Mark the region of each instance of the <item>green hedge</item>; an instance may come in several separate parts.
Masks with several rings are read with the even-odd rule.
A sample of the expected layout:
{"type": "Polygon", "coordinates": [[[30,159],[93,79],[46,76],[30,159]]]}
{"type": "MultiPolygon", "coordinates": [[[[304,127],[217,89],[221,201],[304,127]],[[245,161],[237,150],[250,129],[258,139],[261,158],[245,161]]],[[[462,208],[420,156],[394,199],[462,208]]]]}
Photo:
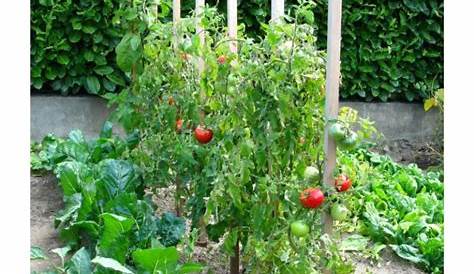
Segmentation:
{"type": "Polygon", "coordinates": [[[116,65],[115,60],[114,48],[120,41],[123,34],[119,23],[114,15],[122,0],[106,0],[102,1],[92,0],[68,1],[44,0],[31,0],[31,83],[32,89],[43,90],[54,90],[63,94],[76,93],[84,89],[90,94],[100,94],[108,91],[112,92],[117,90],[117,86],[126,86],[126,77],[116,65]]]}
{"type": "MultiPolygon", "coordinates": [[[[377,0],[373,1],[361,0],[343,0],[342,42],[341,63],[342,79],[341,95],[346,98],[362,97],[367,100],[379,99],[383,101],[392,100],[406,100],[411,101],[429,97],[431,91],[443,86],[443,0],[377,0]]],[[[326,27],[327,1],[318,1],[319,6],[316,10],[315,18],[319,27],[318,36],[322,46],[326,45],[326,27]]]]}
{"type": "MultiPolygon", "coordinates": [[[[368,100],[388,100],[417,101],[429,97],[431,91],[443,86],[443,0],[405,0],[401,1],[389,0],[343,0],[342,44],[341,63],[342,76],[341,97],[346,98],[354,98],[368,100]]],[[[118,85],[124,85],[126,78],[116,66],[114,48],[123,35],[118,25],[114,24],[114,12],[121,0],[107,0],[103,1],[89,0],[73,1],[33,0],[31,4],[32,9],[32,25],[31,72],[33,88],[75,93],[83,87],[90,93],[101,93],[105,91],[114,91],[118,85]]],[[[257,37],[260,33],[260,23],[268,22],[270,15],[270,0],[248,0],[239,2],[239,22],[245,23],[247,33],[257,37]]],[[[315,0],[314,21],[317,31],[319,47],[325,48],[326,40],[327,0],[315,0]]],[[[183,6],[183,15],[194,7],[194,1],[184,1],[183,6]]],[[[225,13],[225,1],[209,0],[208,5],[219,3],[220,10],[225,13]]],[[[298,0],[286,0],[287,10],[298,0]]]]}
{"type": "MultiPolygon", "coordinates": [[[[342,39],[341,65],[342,77],[341,96],[344,98],[385,101],[389,100],[416,101],[429,97],[431,91],[443,86],[443,0],[343,0],[342,39]]],[[[245,23],[247,32],[255,36],[259,34],[260,23],[267,23],[270,17],[270,0],[249,0],[239,2],[239,22],[245,23]]],[[[318,42],[321,48],[326,48],[327,22],[327,0],[313,0],[317,3],[314,12],[314,24],[317,28],[318,42]]],[[[219,2],[221,12],[225,12],[225,1],[210,0],[206,2],[212,5],[219,2]]],[[[287,12],[298,0],[285,0],[287,12]]],[[[184,8],[191,9],[192,5],[184,5],[184,8]]]]}

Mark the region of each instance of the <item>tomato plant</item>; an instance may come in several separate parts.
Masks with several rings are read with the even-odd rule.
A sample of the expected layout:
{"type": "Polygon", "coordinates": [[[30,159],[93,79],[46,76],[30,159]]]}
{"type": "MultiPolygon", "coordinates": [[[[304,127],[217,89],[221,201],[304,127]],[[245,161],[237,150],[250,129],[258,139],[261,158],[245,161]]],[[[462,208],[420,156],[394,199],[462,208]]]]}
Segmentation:
{"type": "MultiPolygon", "coordinates": [[[[192,226],[206,232],[210,240],[217,241],[224,237],[224,250],[234,258],[241,255],[249,273],[266,273],[275,269],[290,272],[310,273],[325,263],[318,258],[309,257],[302,261],[298,260],[300,252],[315,254],[322,251],[318,238],[311,239],[296,252],[288,241],[288,219],[298,216],[308,220],[309,229],[320,235],[320,224],[314,220],[320,217],[320,210],[307,210],[297,204],[302,185],[308,188],[310,182],[304,179],[305,168],[312,165],[320,168],[319,155],[323,155],[324,109],[324,53],[316,48],[312,26],[297,22],[268,26],[266,37],[259,42],[244,36],[239,39],[239,55],[229,51],[228,40],[225,35],[223,18],[212,9],[205,9],[202,25],[206,32],[206,43],[200,44],[200,39],[194,32],[195,18],[183,18],[176,27],[169,23],[159,23],[143,40],[144,70],[129,89],[115,98],[125,98],[117,110],[118,118],[134,125],[129,128],[138,128],[142,137],[138,146],[130,154],[143,170],[145,178],[152,188],[176,185],[177,210],[192,220],[192,226]],[[177,118],[199,126],[193,131],[175,131],[177,118]],[[282,252],[288,252],[290,260],[299,262],[290,267],[277,256],[282,252]],[[178,47],[170,47],[175,32],[180,37],[178,47]],[[202,71],[198,70],[199,56],[205,65],[202,71]],[[281,52],[282,45],[290,49],[281,52]],[[161,97],[165,103],[157,104],[161,97]],[[188,58],[182,58],[184,52],[188,58]]],[[[308,193],[307,204],[313,208],[320,206],[324,199],[321,189],[308,193]]],[[[321,177],[313,171],[309,178],[321,177]]],[[[311,4],[303,7],[309,9],[311,4]]]]}

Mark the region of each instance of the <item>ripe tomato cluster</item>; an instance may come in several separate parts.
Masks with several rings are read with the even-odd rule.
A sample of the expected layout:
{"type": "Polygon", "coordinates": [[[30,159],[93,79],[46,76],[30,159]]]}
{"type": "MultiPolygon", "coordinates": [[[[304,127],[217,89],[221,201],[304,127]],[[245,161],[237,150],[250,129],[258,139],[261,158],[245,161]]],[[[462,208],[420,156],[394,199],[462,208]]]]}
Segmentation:
{"type": "MultiPolygon", "coordinates": [[[[299,199],[300,203],[304,208],[311,209],[319,208],[324,202],[326,197],[324,193],[320,188],[315,187],[311,187],[303,190],[300,194],[299,199]]],[[[346,192],[352,187],[352,181],[347,175],[341,174],[334,179],[334,186],[337,192],[346,192]]],[[[297,237],[305,237],[309,232],[309,227],[304,221],[298,220],[290,224],[290,230],[293,235],[297,237]]],[[[336,203],[331,207],[331,215],[334,220],[342,221],[349,215],[349,210],[344,205],[336,203]]],[[[313,167],[307,167],[304,173],[306,179],[310,181],[319,179],[319,173],[317,168],[313,167]]]]}
{"type": "MultiPolygon", "coordinates": [[[[202,144],[206,144],[208,143],[212,140],[213,136],[213,132],[212,130],[200,125],[201,126],[197,126],[194,130],[194,136],[197,141],[202,144]]],[[[180,118],[179,117],[176,121],[176,125],[175,125],[177,133],[178,132],[182,132],[183,128],[184,120],[180,118]]],[[[168,104],[171,105],[175,105],[175,101],[173,97],[168,98],[168,104]]],[[[187,128],[191,128],[190,124],[188,122],[187,127],[187,128]]]]}

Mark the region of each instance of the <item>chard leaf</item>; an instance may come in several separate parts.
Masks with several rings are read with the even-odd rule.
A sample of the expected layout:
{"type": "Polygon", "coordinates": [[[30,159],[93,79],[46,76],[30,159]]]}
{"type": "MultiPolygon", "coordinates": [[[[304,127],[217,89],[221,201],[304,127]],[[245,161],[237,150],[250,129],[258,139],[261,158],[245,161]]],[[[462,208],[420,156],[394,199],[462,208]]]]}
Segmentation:
{"type": "Polygon", "coordinates": [[[170,247],[166,248],[139,249],[133,252],[132,255],[133,260],[142,270],[147,271],[151,273],[160,273],[160,271],[163,273],[176,273],[177,265],[179,257],[177,249],[174,247],[170,247]]]}
{"type": "Polygon", "coordinates": [[[71,258],[69,261],[68,268],[68,273],[87,274],[92,273],[92,269],[90,256],[87,250],[83,247],[77,251],[71,258]]]}
{"type": "Polygon", "coordinates": [[[103,199],[109,200],[121,193],[126,192],[134,192],[141,183],[137,172],[135,166],[131,163],[127,161],[123,160],[106,159],[99,163],[98,172],[101,176],[98,185],[100,186],[103,199]]]}
{"type": "Polygon", "coordinates": [[[48,257],[40,247],[36,246],[32,246],[30,250],[30,260],[43,260],[48,259],[48,257]]]}
{"type": "Polygon", "coordinates": [[[124,217],[119,215],[109,213],[105,213],[101,215],[102,219],[103,219],[104,227],[101,239],[99,240],[98,247],[101,256],[112,258],[123,264],[125,263],[126,256],[129,246],[129,233],[134,223],[132,219],[124,217]]]}
{"type": "Polygon", "coordinates": [[[97,256],[91,262],[99,265],[107,269],[109,269],[123,273],[128,274],[134,274],[133,272],[123,265],[114,259],[97,256]]]}

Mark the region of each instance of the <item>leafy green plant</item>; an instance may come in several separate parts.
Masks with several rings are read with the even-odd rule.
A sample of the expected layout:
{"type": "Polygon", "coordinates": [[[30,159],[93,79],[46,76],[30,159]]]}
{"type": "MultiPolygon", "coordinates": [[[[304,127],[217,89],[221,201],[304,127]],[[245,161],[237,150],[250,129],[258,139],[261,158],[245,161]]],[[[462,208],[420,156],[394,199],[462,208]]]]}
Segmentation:
{"type": "Polygon", "coordinates": [[[160,242],[166,247],[170,246],[174,246],[178,244],[180,240],[183,236],[185,232],[186,227],[184,218],[178,217],[172,213],[167,212],[162,215],[161,220],[157,220],[157,230],[160,237],[160,242]]]}
{"type": "Polygon", "coordinates": [[[338,154],[338,164],[343,171],[355,178],[355,188],[354,193],[346,203],[351,211],[359,220],[360,233],[369,237],[375,242],[391,248],[400,257],[415,263],[433,273],[443,273],[444,239],[443,231],[444,215],[444,185],[440,180],[442,174],[435,172],[424,172],[413,164],[406,166],[395,163],[387,156],[383,156],[360,148],[357,153],[349,154],[342,152],[338,154]]]}
{"type": "MultiPolygon", "coordinates": [[[[135,273],[137,267],[148,260],[167,261],[167,256],[158,258],[134,256],[134,261],[130,260],[132,253],[139,249],[148,250],[160,236],[169,245],[176,245],[184,231],[184,221],[166,215],[161,220],[155,216],[155,208],[149,197],[144,195],[144,187],[141,171],[131,162],[127,160],[127,156],[134,143],[112,135],[112,126],[110,122],[106,122],[99,138],[88,142],[79,130],[71,131],[68,139],[64,140],[51,135],[47,136],[40,145],[34,147],[32,163],[36,169],[49,169],[55,173],[64,195],[64,207],[56,216],[54,222],[61,238],[66,244],[64,248],[53,250],[61,259],[61,266],[55,266],[55,273],[110,273],[115,270],[124,273],[135,273]],[[64,259],[70,251],[74,253],[70,258],[64,259]]],[[[171,260],[166,263],[166,269],[180,270],[175,273],[190,273],[198,271],[203,267],[196,264],[177,265],[177,258],[175,263],[171,260]]],[[[32,258],[44,258],[38,249],[32,249],[32,258]]],[[[165,255],[169,253],[178,255],[175,247],[170,247],[165,255]]],[[[157,268],[154,273],[162,268],[157,268]]]]}

